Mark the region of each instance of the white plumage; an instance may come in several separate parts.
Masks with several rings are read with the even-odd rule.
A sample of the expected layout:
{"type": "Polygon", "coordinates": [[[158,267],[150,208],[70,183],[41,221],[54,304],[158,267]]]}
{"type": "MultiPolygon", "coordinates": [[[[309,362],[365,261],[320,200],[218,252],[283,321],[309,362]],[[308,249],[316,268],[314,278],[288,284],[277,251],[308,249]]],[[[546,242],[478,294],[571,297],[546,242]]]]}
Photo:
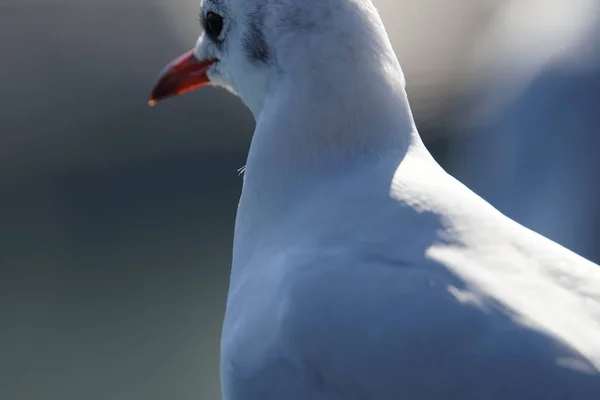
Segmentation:
{"type": "Polygon", "coordinates": [[[428,153],[417,134],[404,89],[404,77],[376,10],[368,0],[205,0],[201,12],[218,12],[226,22],[218,42],[201,35],[194,52],[198,59],[219,59],[207,72],[212,81],[236,91],[252,110],[257,124],[247,162],[235,230],[233,267],[222,340],[222,381],[225,400],[336,399],[600,399],[600,267],[513,222],[446,173],[428,153]]]}

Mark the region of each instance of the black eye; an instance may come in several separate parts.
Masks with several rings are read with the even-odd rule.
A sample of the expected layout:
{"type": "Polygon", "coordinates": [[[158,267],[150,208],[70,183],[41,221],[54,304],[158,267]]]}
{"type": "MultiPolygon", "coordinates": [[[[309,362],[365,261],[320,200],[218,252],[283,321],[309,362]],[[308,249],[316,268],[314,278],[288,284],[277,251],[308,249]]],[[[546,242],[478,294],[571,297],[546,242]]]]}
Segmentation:
{"type": "Polygon", "coordinates": [[[223,28],[223,17],[216,13],[211,11],[206,14],[204,21],[204,27],[206,32],[210,38],[214,40],[218,40],[220,35],[223,28]]]}

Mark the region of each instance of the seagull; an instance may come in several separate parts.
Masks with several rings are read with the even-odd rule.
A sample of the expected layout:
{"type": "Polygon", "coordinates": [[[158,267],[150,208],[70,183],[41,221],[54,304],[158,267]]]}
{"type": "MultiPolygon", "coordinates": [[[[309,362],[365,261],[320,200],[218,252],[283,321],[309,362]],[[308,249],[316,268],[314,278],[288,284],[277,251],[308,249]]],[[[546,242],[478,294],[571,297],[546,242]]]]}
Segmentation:
{"type": "Polygon", "coordinates": [[[406,95],[404,76],[381,20],[371,0],[203,0],[199,16],[203,30],[194,48],[169,64],[160,75],[150,97],[150,104],[209,84],[224,87],[240,97],[252,112],[257,124],[249,150],[235,225],[231,277],[221,341],[221,385],[224,400],[471,399],[600,399],[600,267],[509,219],[442,169],[427,150],[419,137],[406,95]]]}

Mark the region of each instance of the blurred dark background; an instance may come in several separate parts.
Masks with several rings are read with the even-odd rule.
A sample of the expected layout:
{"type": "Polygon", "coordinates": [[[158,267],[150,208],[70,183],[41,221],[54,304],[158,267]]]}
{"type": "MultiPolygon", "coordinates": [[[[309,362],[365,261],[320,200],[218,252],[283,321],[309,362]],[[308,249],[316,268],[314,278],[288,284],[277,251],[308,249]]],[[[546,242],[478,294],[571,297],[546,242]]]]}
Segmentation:
{"type": "MultiPolygon", "coordinates": [[[[148,109],[146,99],[157,74],[168,61],[193,45],[199,32],[196,16],[199,0],[153,1],[131,0],[0,0],[0,399],[15,400],[219,399],[218,363],[220,326],[226,298],[234,217],[241,183],[237,170],[243,166],[253,127],[252,117],[240,101],[222,90],[209,88],[148,109]]],[[[454,0],[378,0],[378,5],[407,76],[409,95],[422,137],[441,164],[511,217],[591,259],[599,262],[600,144],[600,60],[598,0],[512,1],[454,0]]]]}

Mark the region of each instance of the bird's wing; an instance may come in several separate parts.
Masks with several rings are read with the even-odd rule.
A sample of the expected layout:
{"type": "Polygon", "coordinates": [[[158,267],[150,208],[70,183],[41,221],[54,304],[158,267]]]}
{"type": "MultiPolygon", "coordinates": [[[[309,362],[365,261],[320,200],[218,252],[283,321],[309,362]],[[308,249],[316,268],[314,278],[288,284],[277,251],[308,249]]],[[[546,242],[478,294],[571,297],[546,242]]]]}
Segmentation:
{"type": "MultiPolygon", "coordinates": [[[[546,304],[548,310],[539,310],[537,302],[520,304],[521,296],[514,296],[507,300],[502,292],[492,290],[479,282],[465,280],[456,266],[449,267],[432,255],[431,261],[424,259],[419,263],[379,258],[363,258],[347,248],[347,258],[333,253],[321,255],[297,271],[302,271],[292,279],[286,296],[282,335],[284,346],[303,372],[315,386],[327,387],[345,398],[352,398],[351,393],[364,393],[364,398],[394,398],[418,394],[423,398],[484,398],[493,392],[499,399],[528,394],[540,398],[556,398],[556,393],[567,393],[572,398],[590,398],[591,393],[600,393],[600,375],[592,357],[599,347],[590,343],[592,333],[600,331],[589,315],[567,315],[579,311],[563,306],[561,310],[552,307],[561,301],[546,304]],[[537,322],[551,320],[548,328],[537,322]],[[575,331],[572,337],[560,330],[575,331]],[[348,273],[341,273],[340,267],[346,268],[348,273]]],[[[510,287],[513,291],[528,290],[526,285],[510,287]]],[[[466,260],[472,268],[485,267],[466,260]]],[[[540,291],[534,287],[533,296],[538,296],[540,291]]]]}

